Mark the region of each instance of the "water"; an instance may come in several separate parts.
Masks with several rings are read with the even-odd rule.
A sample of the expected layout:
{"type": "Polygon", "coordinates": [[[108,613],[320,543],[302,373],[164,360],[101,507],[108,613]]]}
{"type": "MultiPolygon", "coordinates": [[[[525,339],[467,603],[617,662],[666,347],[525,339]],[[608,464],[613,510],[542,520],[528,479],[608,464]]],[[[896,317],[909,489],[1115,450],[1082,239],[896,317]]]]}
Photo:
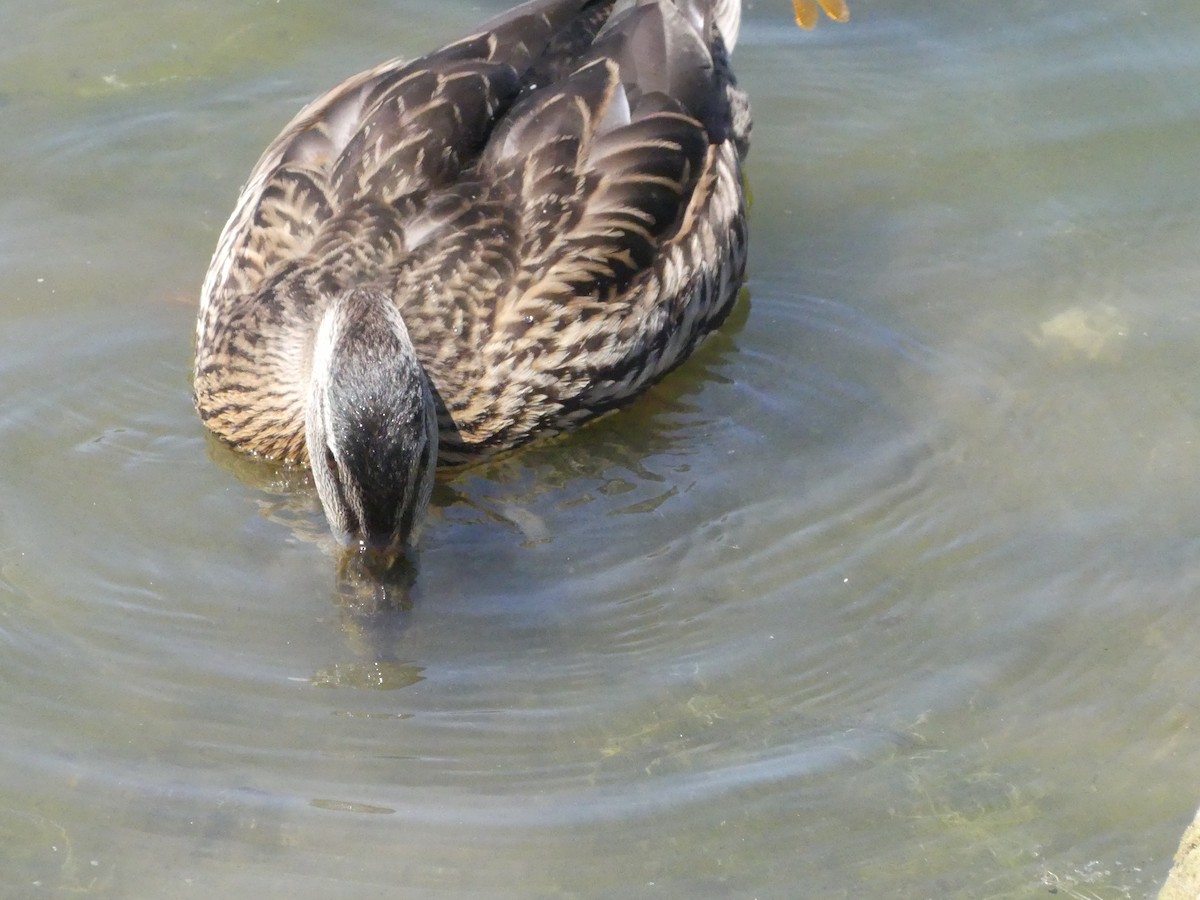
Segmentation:
{"type": "Polygon", "coordinates": [[[464,472],[439,486],[408,611],[381,623],[342,604],[319,512],[300,478],[241,461],[204,436],[187,396],[195,297],[217,234],[256,155],[302,103],[350,73],[395,54],[413,55],[465,30],[501,3],[105,3],[82,6],[8,5],[0,51],[0,468],[0,851],[6,896],[505,897],[1150,897],[1197,803],[1195,710],[1200,493],[1195,372],[1200,12],[1169,2],[858,3],[851,24],[797,32],[784,7],[760,3],[749,13],[736,63],[756,107],[749,295],[722,333],[640,403],[579,433],[464,472]]]}

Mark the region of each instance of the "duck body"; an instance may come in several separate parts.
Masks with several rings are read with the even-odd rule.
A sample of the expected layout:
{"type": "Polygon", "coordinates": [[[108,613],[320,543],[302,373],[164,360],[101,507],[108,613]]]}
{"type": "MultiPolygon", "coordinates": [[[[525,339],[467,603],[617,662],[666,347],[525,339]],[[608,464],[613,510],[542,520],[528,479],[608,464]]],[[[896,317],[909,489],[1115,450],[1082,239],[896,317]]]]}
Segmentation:
{"type": "Polygon", "coordinates": [[[740,19],[739,0],[533,0],[482,26],[476,33],[412,62],[391,61],[351,78],[303,109],[259,159],[224,229],[201,292],[194,380],[195,403],[205,425],[239,450],[311,467],[330,523],[343,540],[387,544],[411,539],[427,504],[433,465],[464,462],[579,423],[635,396],[676,365],[727,315],[737,296],[747,256],[742,163],[749,137],[749,107],[728,66],[740,19]]]}

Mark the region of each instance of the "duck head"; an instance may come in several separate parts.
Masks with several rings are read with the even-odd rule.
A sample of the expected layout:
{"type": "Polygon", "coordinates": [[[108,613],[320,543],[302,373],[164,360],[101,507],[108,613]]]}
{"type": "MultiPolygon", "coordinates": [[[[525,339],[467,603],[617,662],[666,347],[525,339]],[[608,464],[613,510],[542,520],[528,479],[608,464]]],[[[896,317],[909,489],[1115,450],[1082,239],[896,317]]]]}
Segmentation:
{"type": "Polygon", "coordinates": [[[404,322],[389,293],[374,287],[355,288],[334,299],[324,312],[316,333],[305,425],[307,448],[314,481],[331,529],[343,545],[368,550],[395,550],[414,540],[429,504],[436,464],[438,434],[435,407],[428,379],[417,357],[404,322]]]}

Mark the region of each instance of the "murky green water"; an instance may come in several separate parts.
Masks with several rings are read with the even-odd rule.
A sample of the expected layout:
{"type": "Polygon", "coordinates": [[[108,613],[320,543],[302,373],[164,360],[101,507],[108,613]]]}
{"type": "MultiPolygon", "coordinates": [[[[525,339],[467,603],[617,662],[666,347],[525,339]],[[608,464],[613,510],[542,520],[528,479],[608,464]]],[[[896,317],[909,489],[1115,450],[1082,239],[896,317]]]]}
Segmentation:
{"type": "Polygon", "coordinates": [[[1063,3],[859,0],[851,24],[800,34],[781,2],[751,10],[736,61],[755,103],[753,249],[748,302],[694,360],[631,409],[572,436],[467,472],[443,485],[422,548],[412,611],[390,622],[365,623],[340,607],[316,502],[277,473],[240,462],[205,437],[187,395],[195,296],[218,231],[259,151],[302,103],[350,73],[394,54],[413,55],[461,32],[502,3],[16,3],[6,5],[0,52],[0,860],[6,897],[924,897],[1151,896],[1196,805],[1200,471],[1196,363],[1200,228],[1200,9],[1166,0],[1067,0],[1063,3]]]}

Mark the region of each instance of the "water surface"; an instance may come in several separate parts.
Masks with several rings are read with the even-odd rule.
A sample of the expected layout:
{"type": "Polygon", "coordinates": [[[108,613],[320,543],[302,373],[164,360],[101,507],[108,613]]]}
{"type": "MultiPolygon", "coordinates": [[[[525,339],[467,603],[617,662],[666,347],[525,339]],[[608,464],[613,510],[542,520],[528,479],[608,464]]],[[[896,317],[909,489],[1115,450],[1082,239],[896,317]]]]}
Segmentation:
{"type": "Polygon", "coordinates": [[[1200,9],[1156,1],[858,3],[851,24],[799,33],[782,5],[750,10],[735,62],[755,105],[751,271],[746,296],[727,327],[635,406],[572,435],[475,468],[444,482],[423,540],[411,609],[387,622],[365,620],[340,603],[323,522],[302,477],[239,460],[205,435],[190,406],[188,381],[196,294],[218,232],[257,155],[301,104],[349,74],[392,55],[414,55],[462,32],[503,3],[105,3],[8,6],[0,49],[0,521],[0,857],[11,896],[514,897],[1139,897],[1152,895],[1200,798],[1195,718],[1200,488],[1195,390],[1200,9]]]}

